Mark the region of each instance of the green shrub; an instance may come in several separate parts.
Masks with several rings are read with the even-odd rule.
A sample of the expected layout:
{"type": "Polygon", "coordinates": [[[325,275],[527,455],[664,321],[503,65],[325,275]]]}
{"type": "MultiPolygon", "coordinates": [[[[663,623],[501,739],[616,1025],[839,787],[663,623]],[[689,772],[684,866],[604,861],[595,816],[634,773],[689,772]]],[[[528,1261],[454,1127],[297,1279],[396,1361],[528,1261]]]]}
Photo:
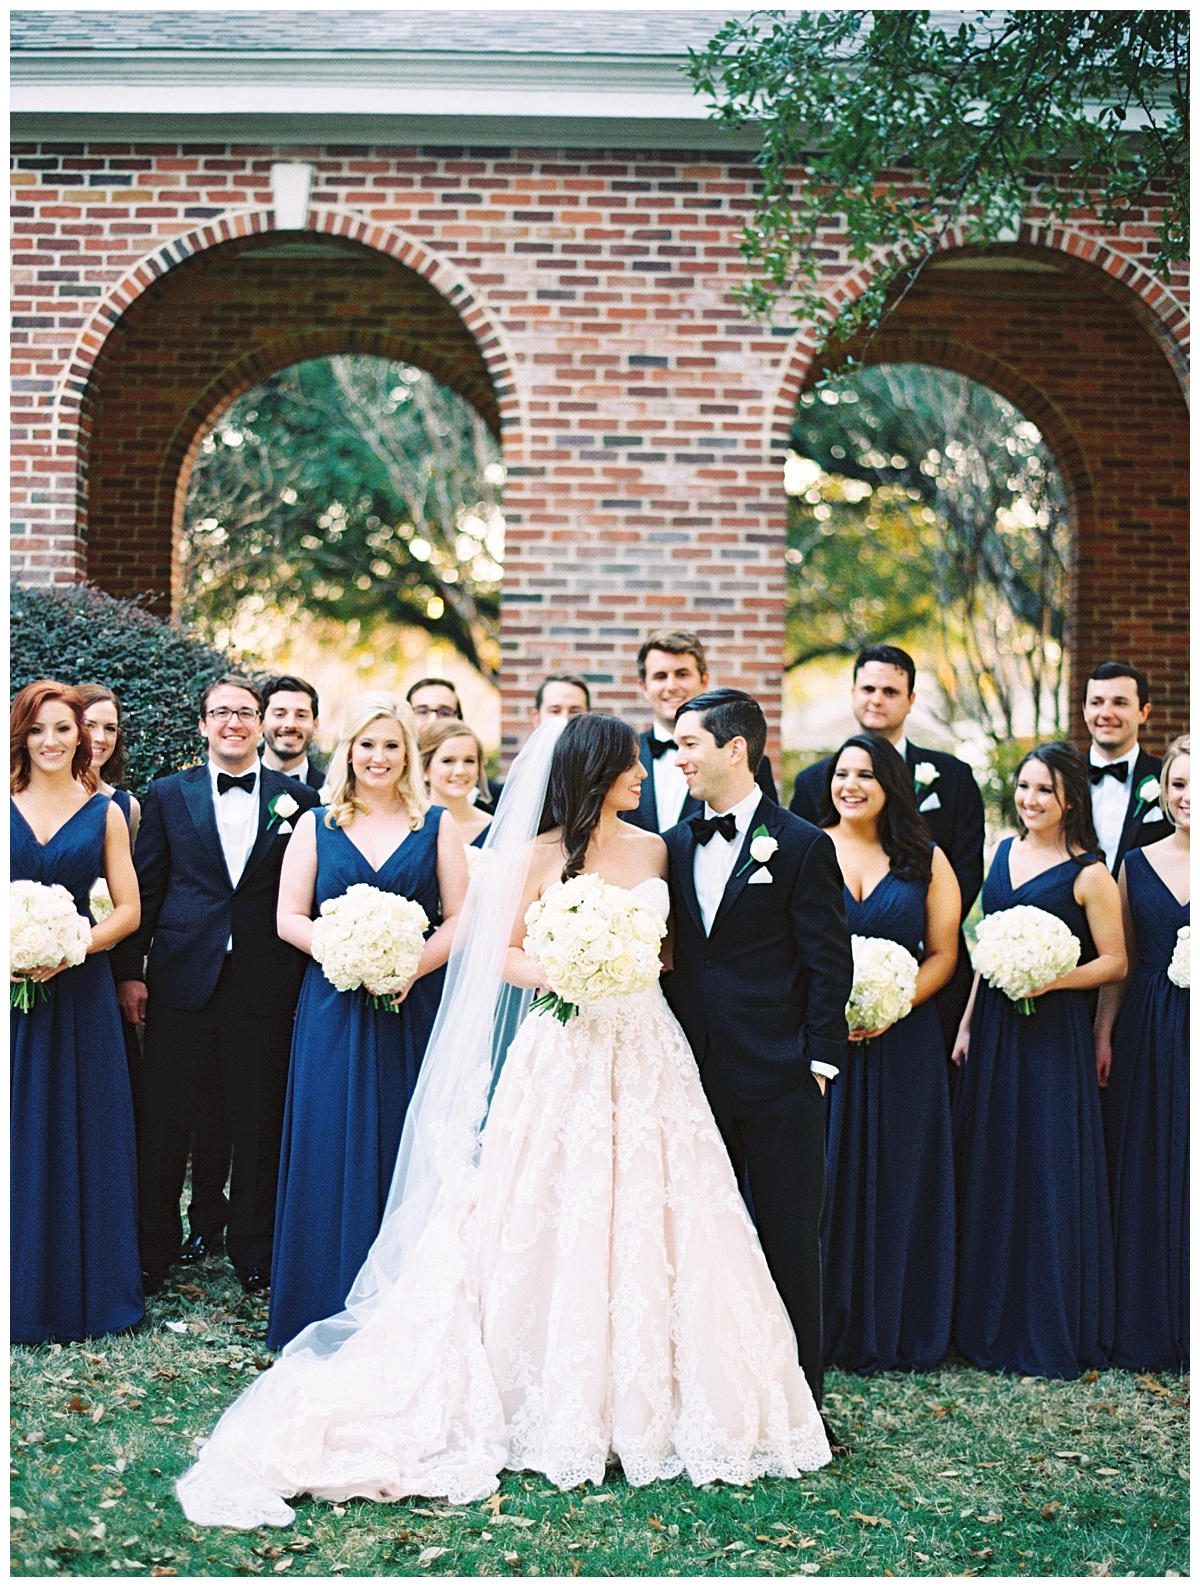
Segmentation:
{"type": "Polygon", "coordinates": [[[124,714],[126,746],[126,783],[140,795],[152,779],[198,762],[202,745],[196,729],[200,693],[206,684],[227,671],[238,670],[232,658],[199,641],[185,629],[151,615],[139,601],[119,600],[87,585],[46,588],[20,588],[11,587],[10,698],[27,683],[46,676],[72,685],[90,681],[106,684],[119,696],[124,714]]]}
{"type": "Polygon", "coordinates": [[[1041,740],[1030,737],[1018,737],[995,743],[989,751],[987,768],[983,776],[978,778],[986,810],[993,824],[1013,828],[1017,823],[1016,807],[1013,799],[1017,768],[1023,758],[1041,740]]]}

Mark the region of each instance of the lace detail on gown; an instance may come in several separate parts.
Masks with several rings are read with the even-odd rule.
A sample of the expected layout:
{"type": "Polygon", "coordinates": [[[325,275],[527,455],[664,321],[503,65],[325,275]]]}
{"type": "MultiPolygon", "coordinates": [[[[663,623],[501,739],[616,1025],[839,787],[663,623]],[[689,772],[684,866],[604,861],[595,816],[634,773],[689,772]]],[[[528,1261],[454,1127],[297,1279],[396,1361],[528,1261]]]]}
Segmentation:
{"type": "MultiPolygon", "coordinates": [[[[283,1356],[226,1414],[177,1492],[192,1522],[245,1528],[291,1521],[290,1495],[391,1500],[418,1494],[469,1503],[492,1492],[503,1468],[539,1470],[560,1487],[601,1481],[614,1455],[633,1486],[686,1473],[692,1481],[745,1483],[763,1475],[797,1476],[830,1460],[821,1421],[798,1363],[794,1336],[746,1211],[683,1033],[658,989],[586,1007],[564,1026],[547,1013],[528,1017],[511,1046],[488,1116],[478,1163],[445,1186],[411,1267],[363,1327],[332,1356],[283,1356]]],[[[651,878],[636,889],[645,902],[667,914],[667,884],[651,878]]]]}

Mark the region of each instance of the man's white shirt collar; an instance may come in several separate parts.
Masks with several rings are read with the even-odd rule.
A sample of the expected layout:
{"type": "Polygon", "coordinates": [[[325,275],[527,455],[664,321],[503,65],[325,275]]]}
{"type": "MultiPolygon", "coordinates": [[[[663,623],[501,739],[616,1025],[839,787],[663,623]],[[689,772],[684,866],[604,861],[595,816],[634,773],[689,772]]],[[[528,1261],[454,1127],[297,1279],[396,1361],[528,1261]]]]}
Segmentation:
{"type": "Polygon", "coordinates": [[[1099,766],[1114,764],[1119,764],[1124,760],[1132,769],[1136,761],[1140,750],[1140,746],[1136,740],[1133,747],[1126,755],[1117,758],[1117,760],[1101,759],[1093,742],[1089,749],[1089,764],[1099,766]]]}
{"type": "Polygon", "coordinates": [[[902,759],[906,758],[907,744],[906,736],[902,734],[900,738],[894,745],[896,752],[900,755],[902,759]]]}
{"type": "MultiPolygon", "coordinates": [[[[214,795],[216,794],[218,774],[224,773],[226,769],[217,765],[210,757],[207,764],[214,795]]],[[[235,774],[231,772],[227,775],[234,775],[243,776],[249,773],[253,775],[255,780],[255,785],[252,793],[257,791],[261,762],[256,759],[244,772],[235,774]]]]}
{"type": "Polygon", "coordinates": [[[673,732],[662,728],[656,719],[652,724],[651,731],[654,738],[661,742],[674,743],[673,732]]]}

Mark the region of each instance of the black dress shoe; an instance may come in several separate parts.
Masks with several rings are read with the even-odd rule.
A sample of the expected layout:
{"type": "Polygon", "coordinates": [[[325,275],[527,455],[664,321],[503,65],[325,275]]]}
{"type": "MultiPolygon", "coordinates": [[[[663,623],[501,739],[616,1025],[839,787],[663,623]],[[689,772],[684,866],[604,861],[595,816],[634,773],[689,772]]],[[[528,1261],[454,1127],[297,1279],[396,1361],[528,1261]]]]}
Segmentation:
{"type": "Polygon", "coordinates": [[[160,1270],[143,1268],[141,1274],[144,1295],[149,1296],[160,1292],[163,1286],[165,1274],[160,1270]]]}
{"type": "Polygon", "coordinates": [[[831,1454],[834,1459],[842,1458],[853,1453],[853,1446],[845,1442],[836,1434],[823,1414],[821,1418],[823,1427],[830,1449],[831,1454]]]}
{"type": "Polygon", "coordinates": [[[265,1295],[269,1293],[270,1283],[270,1273],[257,1267],[253,1267],[238,1274],[243,1290],[250,1295],[265,1295]]]}
{"type": "Polygon", "coordinates": [[[182,1248],[176,1260],[179,1264],[187,1266],[196,1264],[211,1256],[219,1256],[223,1249],[223,1243],[220,1238],[209,1238],[202,1234],[192,1234],[182,1248]]]}

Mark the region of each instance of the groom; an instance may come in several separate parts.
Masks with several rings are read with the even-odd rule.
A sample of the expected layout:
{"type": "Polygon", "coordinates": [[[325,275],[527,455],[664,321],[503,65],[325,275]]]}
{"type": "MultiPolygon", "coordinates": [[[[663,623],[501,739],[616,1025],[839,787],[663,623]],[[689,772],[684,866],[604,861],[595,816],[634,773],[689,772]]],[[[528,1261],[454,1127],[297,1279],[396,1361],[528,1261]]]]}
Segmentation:
{"type": "Polygon", "coordinates": [[[756,700],[738,689],[708,690],[681,706],[675,719],[677,762],[703,811],[665,833],[669,854],[675,968],[663,986],[694,1052],[704,1087],[741,1184],[747,1177],[763,1251],[796,1333],[800,1362],[819,1408],[823,1389],[822,1285],[819,1228],[825,1184],[825,1086],[847,1058],[846,1006],[854,978],[841,875],[829,836],[763,797],[754,777],[766,743],[766,721],[756,700]]]}

